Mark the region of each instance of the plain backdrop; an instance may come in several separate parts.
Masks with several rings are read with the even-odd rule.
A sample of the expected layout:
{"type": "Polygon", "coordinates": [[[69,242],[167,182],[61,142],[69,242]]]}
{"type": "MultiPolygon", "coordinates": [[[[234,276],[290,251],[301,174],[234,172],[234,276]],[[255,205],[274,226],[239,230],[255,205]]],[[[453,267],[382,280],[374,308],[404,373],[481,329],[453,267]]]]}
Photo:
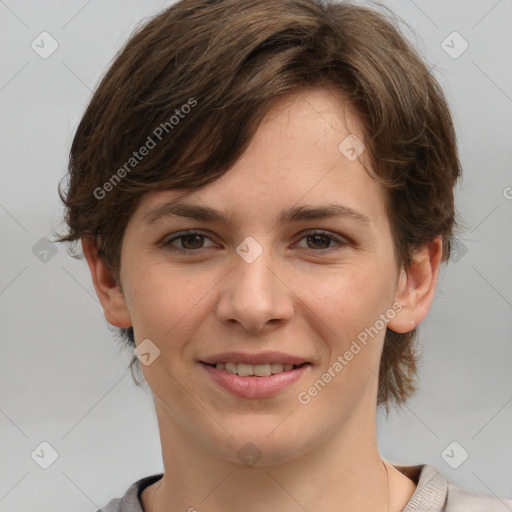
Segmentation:
{"type": "MultiPolygon", "coordinates": [[[[138,23],[171,3],[153,0],[95,0],[41,1],[0,0],[0,165],[1,274],[0,279],[1,355],[0,360],[0,511],[94,511],[125,491],[137,479],[163,471],[158,431],[151,395],[134,385],[127,367],[131,354],[122,350],[109,331],[93,289],[86,263],[71,259],[63,246],[45,242],[61,224],[62,210],[56,188],[66,168],[71,139],[92,91],[117,51],[138,23]],[[40,461],[51,461],[52,453],[58,458],[45,470],[40,461]]],[[[423,357],[419,375],[420,390],[402,411],[379,417],[378,434],[382,457],[399,464],[432,463],[449,481],[477,492],[512,497],[512,177],[511,168],[512,154],[512,3],[508,0],[449,1],[443,0],[399,0],[386,3],[414,29],[410,36],[445,91],[453,113],[464,176],[456,191],[457,207],[465,227],[451,261],[442,270],[433,307],[419,330],[423,357]]]]}

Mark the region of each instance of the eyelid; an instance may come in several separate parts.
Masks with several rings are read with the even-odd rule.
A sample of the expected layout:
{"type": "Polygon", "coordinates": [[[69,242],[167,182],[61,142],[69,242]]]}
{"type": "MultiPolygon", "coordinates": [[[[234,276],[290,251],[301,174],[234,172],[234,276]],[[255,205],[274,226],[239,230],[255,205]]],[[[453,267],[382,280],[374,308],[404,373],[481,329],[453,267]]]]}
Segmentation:
{"type": "MultiPolygon", "coordinates": [[[[311,254],[319,255],[335,251],[347,246],[351,245],[349,240],[345,237],[327,230],[315,228],[306,230],[305,230],[298,234],[298,241],[293,244],[292,247],[309,236],[320,235],[325,235],[338,245],[324,249],[314,249],[302,248],[306,253],[311,254]]],[[[211,247],[202,247],[198,249],[186,249],[175,247],[171,245],[174,241],[187,236],[199,235],[214,242],[208,232],[200,229],[188,229],[190,230],[179,231],[166,236],[158,245],[174,252],[183,253],[200,253],[204,250],[211,247]]]]}
{"type": "Polygon", "coordinates": [[[300,238],[295,244],[301,241],[309,236],[320,235],[324,235],[327,237],[332,239],[332,241],[336,242],[337,246],[329,247],[330,248],[316,250],[314,249],[304,249],[309,253],[316,254],[320,254],[337,250],[344,246],[350,245],[349,240],[344,237],[340,235],[327,230],[321,229],[310,229],[304,231],[299,234],[300,238]]]}
{"type": "Polygon", "coordinates": [[[177,247],[172,246],[171,243],[174,241],[187,236],[199,235],[212,241],[213,243],[211,236],[209,236],[208,232],[198,229],[191,229],[173,233],[164,237],[159,245],[163,247],[166,247],[173,251],[182,252],[188,252],[190,253],[195,252],[199,252],[205,248],[202,248],[194,250],[188,249],[184,249],[177,247]]]}

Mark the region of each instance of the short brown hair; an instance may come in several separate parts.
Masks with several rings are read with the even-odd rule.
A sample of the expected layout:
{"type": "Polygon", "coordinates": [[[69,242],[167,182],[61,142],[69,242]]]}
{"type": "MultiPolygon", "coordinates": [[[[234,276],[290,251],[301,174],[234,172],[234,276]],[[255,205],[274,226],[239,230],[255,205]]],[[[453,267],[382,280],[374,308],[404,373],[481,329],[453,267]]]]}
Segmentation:
{"type": "MultiPolygon", "coordinates": [[[[440,235],[443,243],[442,261],[449,259],[452,236],[456,227],[453,188],[461,173],[453,125],[446,99],[437,81],[388,13],[357,5],[317,0],[216,0],[180,0],[138,29],[119,53],[96,90],[79,125],[71,147],[67,191],[58,190],[65,205],[65,220],[70,230],[57,241],[74,242],[85,236],[95,236],[100,255],[118,278],[121,242],[127,222],[145,193],[154,190],[180,189],[194,191],[212,182],[227,172],[244,152],[274,100],[309,86],[327,86],[340,92],[358,114],[365,131],[364,141],[371,164],[367,172],[385,186],[397,265],[408,267],[414,249],[440,235]],[[134,150],[147,148],[144,158],[135,158],[134,150]]],[[[377,404],[387,406],[393,399],[399,406],[415,393],[418,355],[414,345],[416,330],[399,334],[387,329],[381,361],[377,404]]],[[[134,347],[133,328],[120,330],[129,346],[134,347]]],[[[133,374],[134,365],[141,371],[135,355],[130,366],[133,374]]]]}

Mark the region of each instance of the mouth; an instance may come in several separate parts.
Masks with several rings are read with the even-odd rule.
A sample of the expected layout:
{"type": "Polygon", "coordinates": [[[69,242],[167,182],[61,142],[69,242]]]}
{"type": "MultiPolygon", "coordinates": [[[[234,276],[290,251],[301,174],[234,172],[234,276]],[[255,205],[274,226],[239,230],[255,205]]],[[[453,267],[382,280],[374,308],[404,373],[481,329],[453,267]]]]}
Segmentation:
{"type": "Polygon", "coordinates": [[[306,362],[298,365],[290,363],[272,363],[254,364],[240,363],[228,361],[228,362],[207,363],[203,362],[201,363],[219,370],[224,370],[232,374],[244,377],[254,376],[259,377],[266,377],[292,371],[310,364],[306,362]]]}
{"type": "Polygon", "coordinates": [[[308,375],[312,364],[301,358],[281,353],[270,352],[253,355],[232,352],[210,357],[198,362],[214,386],[237,397],[254,399],[271,397],[285,391],[291,387],[301,379],[308,375]]]}

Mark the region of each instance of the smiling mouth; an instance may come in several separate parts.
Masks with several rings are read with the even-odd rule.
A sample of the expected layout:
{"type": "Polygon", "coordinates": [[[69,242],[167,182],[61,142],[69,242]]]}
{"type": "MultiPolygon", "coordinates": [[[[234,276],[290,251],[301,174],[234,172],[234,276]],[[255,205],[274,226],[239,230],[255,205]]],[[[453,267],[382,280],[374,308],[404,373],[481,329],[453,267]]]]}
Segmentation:
{"type": "Polygon", "coordinates": [[[271,375],[278,374],[291,371],[309,364],[310,363],[304,363],[299,365],[278,363],[270,363],[253,365],[244,363],[228,362],[223,363],[219,362],[215,364],[202,363],[208,366],[234,374],[241,376],[248,376],[267,377],[271,375]]]}

